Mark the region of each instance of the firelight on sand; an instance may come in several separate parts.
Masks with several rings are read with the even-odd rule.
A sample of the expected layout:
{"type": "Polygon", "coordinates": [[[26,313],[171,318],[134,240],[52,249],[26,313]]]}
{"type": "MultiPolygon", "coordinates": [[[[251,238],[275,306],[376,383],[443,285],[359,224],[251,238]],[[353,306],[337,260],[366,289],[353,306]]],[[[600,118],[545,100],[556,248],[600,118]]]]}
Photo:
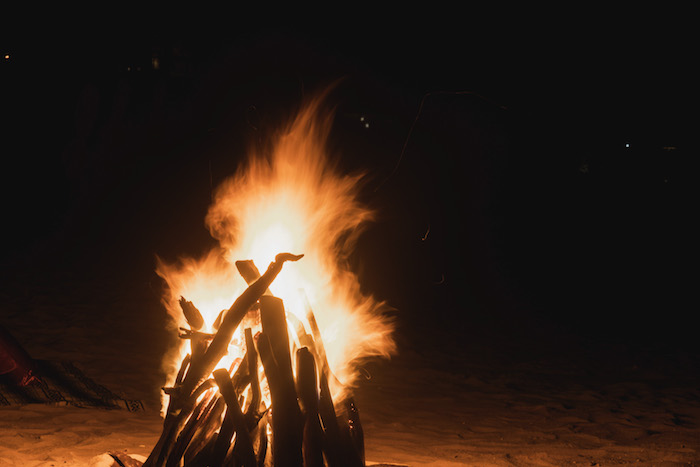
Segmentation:
{"type": "MultiPolygon", "coordinates": [[[[202,332],[213,332],[218,315],[230,306],[246,287],[235,266],[237,260],[252,260],[262,273],[279,252],[303,253],[303,259],[287,265],[270,287],[272,294],[282,299],[289,317],[293,315],[309,329],[306,312],[310,305],[320,329],[330,368],[341,384],[333,388],[335,402],[342,398],[343,388],[352,386],[358,378],[358,365],[367,357],[388,356],[395,351],[392,320],[386,315],[387,305],[361,292],[357,277],[349,268],[347,261],[363,228],[375,215],[357,199],[362,174],[342,175],[329,159],[325,148],[333,117],[321,109],[322,97],[308,103],[287,128],[279,134],[267,151],[252,151],[245,165],[219,187],[206,217],[206,224],[219,246],[201,258],[185,258],[172,265],[159,260],[157,271],[169,286],[163,301],[176,326],[186,326],[179,300],[183,296],[199,309],[205,322],[202,332]]],[[[244,326],[239,326],[226,355],[216,368],[229,368],[245,351],[244,326]]],[[[169,385],[174,381],[179,364],[186,353],[185,344],[166,357],[169,385]]]]}

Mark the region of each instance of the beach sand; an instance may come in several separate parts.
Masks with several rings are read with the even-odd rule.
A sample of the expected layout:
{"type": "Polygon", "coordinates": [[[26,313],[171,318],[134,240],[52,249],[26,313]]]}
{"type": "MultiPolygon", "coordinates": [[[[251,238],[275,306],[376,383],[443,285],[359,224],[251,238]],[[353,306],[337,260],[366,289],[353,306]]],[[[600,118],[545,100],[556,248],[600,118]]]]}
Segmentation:
{"type": "MultiPolygon", "coordinates": [[[[625,345],[560,338],[561,353],[552,353],[537,344],[537,336],[527,345],[488,333],[426,330],[425,334],[399,328],[399,353],[389,361],[368,362],[355,395],[364,429],[367,462],[419,466],[485,466],[640,465],[657,466],[700,465],[700,392],[696,356],[678,351],[647,352],[625,345]]],[[[122,452],[142,460],[155,444],[162,426],[159,389],[164,382],[160,364],[164,351],[176,341],[164,324],[165,313],[159,302],[160,284],[155,275],[116,280],[108,275],[77,278],[66,275],[15,270],[4,274],[1,300],[3,323],[34,358],[71,361],[97,382],[123,397],[142,400],[146,409],[140,412],[33,405],[0,408],[0,465],[29,467],[94,466],[105,464],[107,452],[122,452]]]]}

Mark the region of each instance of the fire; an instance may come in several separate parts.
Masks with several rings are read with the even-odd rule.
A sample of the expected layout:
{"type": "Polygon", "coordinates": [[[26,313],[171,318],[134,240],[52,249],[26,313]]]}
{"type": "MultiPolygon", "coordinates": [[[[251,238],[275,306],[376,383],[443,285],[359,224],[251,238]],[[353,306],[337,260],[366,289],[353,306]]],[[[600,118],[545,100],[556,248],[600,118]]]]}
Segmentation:
{"type": "MultiPolygon", "coordinates": [[[[362,293],[357,277],[350,269],[347,261],[363,228],[374,218],[375,213],[360,203],[357,197],[363,174],[342,175],[325,152],[332,121],[331,115],[321,109],[323,97],[310,101],[266,151],[251,151],[247,163],[219,187],[206,217],[206,225],[220,246],[199,259],[183,259],[174,265],[158,260],[157,273],[167,281],[168,289],[163,301],[176,326],[184,326],[185,322],[179,302],[181,296],[192,302],[201,312],[205,322],[203,332],[213,332],[214,323],[222,310],[227,309],[246,287],[235,266],[236,260],[253,260],[262,273],[279,252],[304,253],[303,259],[287,265],[271,285],[272,294],[283,299],[291,330],[299,320],[310,334],[306,311],[310,305],[320,329],[330,368],[342,385],[334,388],[335,397],[342,397],[343,387],[351,387],[358,377],[358,365],[367,357],[388,356],[395,351],[392,322],[386,313],[387,305],[362,293]]],[[[227,368],[245,352],[242,326],[238,326],[227,355],[220,363],[218,368],[227,368]]],[[[169,356],[166,364],[171,384],[186,350],[184,344],[178,354],[169,356]]]]}

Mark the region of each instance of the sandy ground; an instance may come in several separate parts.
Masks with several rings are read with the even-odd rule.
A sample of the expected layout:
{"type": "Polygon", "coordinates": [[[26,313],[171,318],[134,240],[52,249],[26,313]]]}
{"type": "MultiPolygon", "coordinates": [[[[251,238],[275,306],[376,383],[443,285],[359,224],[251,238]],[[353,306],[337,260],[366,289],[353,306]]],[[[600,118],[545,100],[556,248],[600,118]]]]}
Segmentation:
{"type": "MultiPolygon", "coordinates": [[[[370,363],[355,396],[365,429],[367,461],[416,466],[485,466],[640,465],[657,466],[700,465],[700,389],[696,356],[679,352],[646,352],[626,346],[561,339],[562,354],[540,350],[534,345],[524,348],[489,334],[468,338],[456,332],[421,336],[409,330],[399,338],[400,353],[389,362],[370,363]]],[[[106,277],[78,278],[53,274],[40,277],[25,272],[4,271],[0,300],[2,322],[35,358],[71,360],[93,379],[125,397],[142,399],[148,409],[141,413],[35,405],[0,409],[0,466],[45,467],[98,465],[108,451],[119,451],[146,457],[162,429],[159,416],[160,356],[170,337],[163,329],[157,282],[133,278],[117,286],[106,277]]]]}

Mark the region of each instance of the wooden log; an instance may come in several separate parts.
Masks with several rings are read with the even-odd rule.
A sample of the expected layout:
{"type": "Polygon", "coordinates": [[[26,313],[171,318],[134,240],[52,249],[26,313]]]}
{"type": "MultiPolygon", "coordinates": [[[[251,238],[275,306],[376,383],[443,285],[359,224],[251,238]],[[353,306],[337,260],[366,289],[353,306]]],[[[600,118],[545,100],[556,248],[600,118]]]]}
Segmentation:
{"type": "Polygon", "coordinates": [[[285,261],[297,261],[304,255],[293,255],[289,253],[281,253],[276,256],[275,261],[270,264],[267,270],[257,281],[252,284],[237,298],[224,317],[220,327],[201,362],[197,365],[192,365],[183,383],[183,394],[190,394],[214,369],[219,360],[226,354],[228,346],[238,325],[253,304],[259,299],[279,273],[285,261]]]}
{"type": "Polygon", "coordinates": [[[364,439],[359,437],[357,431],[354,432],[355,440],[351,436],[347,420],[343,419],[339,420],[335,411],[335,406],[329,386],[329,380],[333,379],[336,384],[341,384],[332,372],[328,363],[324,345],[318,324],[310,304],[306,300],[306,314],[314,339],[314,349],[319,362],[320,369],[319,386],[320,391],[319,398],[319,412],[323,426],[324,451],[330,467],[339,466],[357,466],[364,465],[364,439]],[[361,449],[355,446],[354,442],[358,442],[363,439],[361,449]]]}
{"type": "MultiPolygon", "coordinates": [[[[291,367],[287,370],[284,366],[285,359],[282,355],[279,360],[275,356],[273,348],[267,334],[263,331],[258,338],[258,349],[265,371],[270,389],[271,405],[272,451],[275,465],[293,466],[302,465],[302,452],[303,422],[297,400],[293,380],[291,376],[291,367]]],[[[272,333],[279,334],[279,329],[272,333]]],[[[281,322],[274,325],[280,327],[281,322]]],[[[261,302],[261,312],[264,309],[261,302]]],[[[265,326],[265,319],[262,326],[265,326]]]]}
{"type": "Polygon", "coordinates": [[[364,433],[361,422],[359,412],[353,398],[351,397],[346,399],[345,406],[347,417],[347,422],[348,430],[351,440],[354,452],[357,453],[360,463],[364,466],[365,462],[364,433]]]}
{"type": "Polygon", "coordinates": [[[184,397],[179,387],[175,388],[176,390],[171,398],[164,422],[163,426],[163,430],[159,439],[150,454],[143,466],[149,467],[149,465],[162,466],[164,465],[173,448],[178,436],[195,407],[197,400],[202,393],[210,389],[213,385],[213,380],[206,380],[188,397],[184,397]],[[175,410],[173,401],[177,401],[178,410],[175,410]]]}
{"type": "Polygon", "coordinates": [[[225,402],[220,394],[214,396],[214,405],[200,425],[196,429],[188,446],[183,457],[185,465],[189,465],[192,460],[204,449],[211,443],[212,439],[216,438],[216,433],[220,428],[225,407],[225,402]]]}
{"type": "Polygon", "coordinates": [[[323,448],[329,467],[343,467],[348,465],[344,456],[344,452],[342,439],[328,382],[328,370],[321,371],[320,380],[319,407],[319,413],[323,427],[323,448]]]}
{"type": "Polygon", "coordinates": [[[211,436],[208,440],[206,445],[200,450],[192,458],[188,458],[186,452],[185,459],[185,465],[188,467],[210,467],[210,460],[212,453],[214,445],[216,441],[217,436],[211,436]]]}
{"type": "MultiPolygon", "coordinates": [[[[251,260],[240,260],[235,262],[235,265],[241,275],[248,285],[252,284],[260,278],[260,273],[254,262],[251,260]]],[[[272,295],[269,288],[262,295],[272,295]]]]}
{"type": "Polygon", "coordinates": [[[196,368],[200,364],[199,362],[203,359],[208,347],[213,339],[214,335],[197,331],[193,331],[182,328],[179,329],[182,331],[178,336],[182,339],[190,339],[190,354],[191,356],[187,372],[183,377],[182,381],[183,383],[192,368],[196,368]]]}
{"type": "MultiPolygon", "coordinates": [[[[214,378],[219,386],[220,391],[223,396],[227,406],[225,418],[230,420],[236,434],[235,449],[243,466],[248,467],[256,467],[257,462],[245,420],[238,402],[238,397],[236,393],[229,374],[226,370],[221,369],[214,371],[214,378]]],[[[226,439],[229,435],[228,433],[224,434],[220,433],[221,442],[217,439],[211,461],[211,465],[222,465],[228,451],[230,443],[230,438],[226,439]]]]}
{"type": "Polygon", "coordinates": [[[268,446],[269,442],[268,437],[268,430],[270,426],[269,422],[270,418],[268,409],[264,409],[262,417],[255,432],[256,438],[255,447],[257,455],[257,467],[267,467],[272,466],[272,459],[268,451],[268,446]]]}
{"type": "Polygon", "coordinates": [[[324,467],[322,444],[323,440],[323,434],[319,418],[317,379],[315,360],[308,348],[303,347],[297,350],[297,391],[301,402],[304,421],[302,452],[305,467],[324,467]]]}
{"type": "Polygon", "coordinates": [[[177,386],[181,384],[184,378],[185,374],[186,371],[191,361],[191,354],[187,354],[183,359],[179,370],[176,376],[175,382],[175,386],[177,386]]]}
{"type": "Polygon", "coordinates": [[[304,256],[287,253],[280,253],[270,265],[265,273],[254,283],[249,286],[234,302],[225,315],[217,332],[201,359],[195,359],[194,350],[190,364],[177,396],[172,395],[168,408],[163,431],[155,447],[144,464],[145,467],[162,467],[167,459],[180,432],[184,426],[183,413],[187,411],[187,404],[195,390],[212,372],[219,361],[226,354],[228,346],[235,330],[253,304],[259,299],[279,273],[285,261],[297,261],[304,256]]]}
{"type": "Polygon", "coordinates": [[[283,379],[282,383],[288,385],[284,389],[292,390],[295,400],[293,372],[291,361],[289,338],[286,314],[282,299],[272,296],[262,296],[260,299],[260,306],[262,326],[262,330],[269,340],[275,360],[277,365],[283,379]]]}
{"type": "Polygon", "coordinates": [[[340,434],[341,446],[346,465],[353,467],[364,467],[364,445],[363,434],[357,433],[358,426],[361,431],[361,427],[356,424],[359,420],[359,415],[355,409],[355,413],[350,413],[348,399],[346,399],[343,404],[340,415],[337,417],[340,434]]]}
{"type": "Polygon", "coordinates": [[[187,300],[181,296],[179,302],[181,308],[186,319],[192,330],[197,331],[201,329],[204,325],[204,321],[202,316],[199,310],[195,307],[193,303],[187,300]]]}
{"type": "Polygon", "coordinates": [[[249,430],[253,430],[257,426],[261,416],[259,409],[262,397],[258,375],[258,354],[256,350],[251,328],[244,329],[245,336],[247,361],[251,387],[251,399],[245,414],[246,422],[249,430]]]}
{"type": "Polygon", "coordinates": [[[206,394],[196,406],[180,433],[173,447],[168,456],[166,463],[166,467],[178,467],[180,464],[186,450],[194,436],[198,428],[211,412],[216,402],[213,392],[209,394],[206,394]]]}

